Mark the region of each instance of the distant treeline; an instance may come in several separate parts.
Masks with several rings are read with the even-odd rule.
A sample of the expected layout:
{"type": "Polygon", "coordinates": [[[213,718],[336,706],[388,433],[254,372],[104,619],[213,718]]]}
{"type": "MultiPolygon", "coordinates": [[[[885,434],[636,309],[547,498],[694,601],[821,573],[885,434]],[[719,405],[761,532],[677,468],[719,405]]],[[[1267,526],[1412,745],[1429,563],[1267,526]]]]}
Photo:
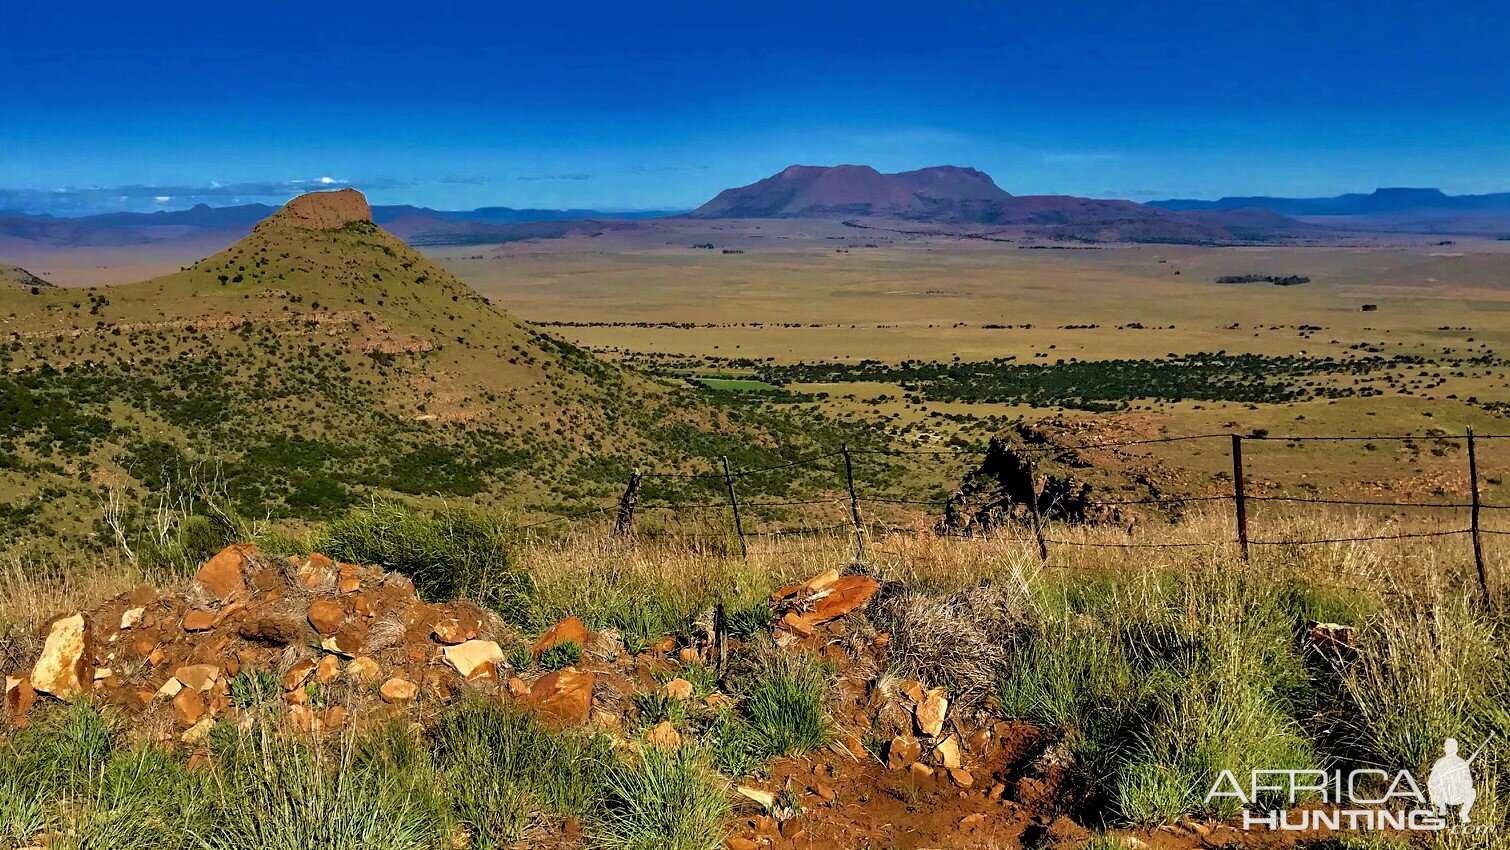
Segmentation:
{"type": "Polygon", "coordinates": [[[1309,277],[1299,275],[1283,276],[1248,274],[1250,275],[1230,275],[1217,278],[1216,282],[1222,284],[1268,283],[1281,286],[1289,286],[1305,284],[1311,282],[1309,277]]]}

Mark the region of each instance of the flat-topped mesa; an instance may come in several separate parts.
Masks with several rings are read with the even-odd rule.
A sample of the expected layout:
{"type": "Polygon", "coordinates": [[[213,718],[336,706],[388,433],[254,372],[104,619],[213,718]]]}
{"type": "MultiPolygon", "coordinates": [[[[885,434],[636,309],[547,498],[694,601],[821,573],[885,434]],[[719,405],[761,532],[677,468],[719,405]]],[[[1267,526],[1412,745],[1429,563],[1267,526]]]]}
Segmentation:
{"type": "Polygon", "coordinates": [[[355,189],[346,188],[338,190],[307,193],[291,200],[278,212],[258,225],[257,229],[272,226],[290,226],[314,230],[335,229],[354,222],[372,222],[372,210],[363,194],[355,189]]]}

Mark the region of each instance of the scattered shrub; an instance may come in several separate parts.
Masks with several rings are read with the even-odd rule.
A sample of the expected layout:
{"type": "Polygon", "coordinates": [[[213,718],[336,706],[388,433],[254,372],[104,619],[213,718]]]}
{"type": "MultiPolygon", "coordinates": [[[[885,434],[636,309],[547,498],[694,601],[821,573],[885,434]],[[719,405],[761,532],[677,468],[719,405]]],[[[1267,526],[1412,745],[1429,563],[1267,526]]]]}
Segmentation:
{"type": "Polygon", "coordinates": [[[769,658],[762,680],[748,696],[742,712],[757,752],[765,759],[814,751],[825,745],[830,738],[830,725],[823,706],[826,687],[823,669],[808,657],[780,655],[769,658]]]}
{"type": "Polygon", "coordinates": [[[549,647],[540,654],[539,663],[542,669],[549,671],[559,670],[577,663],[582,660],[583,652],[582,647],[574,640],[566,640],[549,647]]]}
{"type": "Polygon", "coordinates": [[[424,516],[405,506],[389,502],[358,509],[329,525],[316,547],[332,557],[349,562],[378,565],[410,576],[422,596],[435,601],[466,597],[492,607],[511,623],[524,624],[531,620],[530,582],[526,574],[510,568],[504,528],[476,513],[451,509],[424,516]]]}
{"type": "Polygon", "coordinates": [[[1012,649],[1030,633],[1032,627],[1030,605],[1025,590],[1018,586],[999,584],[978,586],[954,593],[936,593],[905,591],[892,593],[875,605],[871,617],[878,630],[891,634],[886,660],[899,676],[948,688],[954,701],[963,706],[976,706],[992,692],[1007,666],[1012,649]]]}

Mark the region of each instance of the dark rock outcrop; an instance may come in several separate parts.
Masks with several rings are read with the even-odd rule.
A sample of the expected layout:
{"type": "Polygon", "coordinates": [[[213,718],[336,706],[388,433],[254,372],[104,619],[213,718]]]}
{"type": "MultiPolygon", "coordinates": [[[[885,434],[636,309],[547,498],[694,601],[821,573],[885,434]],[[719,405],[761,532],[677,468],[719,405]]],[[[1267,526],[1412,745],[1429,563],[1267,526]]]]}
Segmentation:
{"type": "Polygon", "coordinates": [[[1159,489],[1145,474],[1098,467],[1070,445],[1070,441],[1047,429],[1021,423],[1012,430],[992,438],[979,468],[971,472],[946,501],[944,515],[935,528],[941,534],[980,535],[1007,524],[1031,525],[1035,517],[1074,524],[1124,523],[1141,512],[1128,509],[1127,501],[1158,501],[1159,489]]]}

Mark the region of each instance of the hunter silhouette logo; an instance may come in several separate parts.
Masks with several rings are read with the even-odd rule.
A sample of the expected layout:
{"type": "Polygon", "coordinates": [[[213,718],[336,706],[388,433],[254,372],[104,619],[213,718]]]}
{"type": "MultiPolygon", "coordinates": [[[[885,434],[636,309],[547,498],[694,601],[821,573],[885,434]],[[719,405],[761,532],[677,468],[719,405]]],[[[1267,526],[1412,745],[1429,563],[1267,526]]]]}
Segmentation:
{"type": "Polygon", "coordinates": [[[1221,798],[1231,798],[1242,803],[1242,828],[1287,831],[1325,830],[1330,831],[1439,831],[1480,834],[1494,831],[1494,825],[1471,823],[1470,814],[1478,798],[1472,765],[1491,743],[1487,740],[1465,760],[1460,754],[1460,743],[1450,737],[1443,742],[1442,755],[1431,765],[1424,790],[1410,770],[1388,771],[1374,767],[1349,770],[1252,770],[1245,785],[1232,771],[1222,770],[1205,798],[1208,805],[1221,798]]]}
{"type": "Polygon", "coordinates": [[[1488,745],[1487,741],[1465,761],[1458,755],[1459,745],[1457,739],[1449,738],[1444,741],[1444,755],[1433,764],[1427,782],[1427,788],[1433,808],[1439,815],[1446,817],[1450,807],[1460,807],[1458,812],[1460,823],[1470,823],[1469,814],[1477,798],[1477,792],[1474,785],[1471,765],[1488,745]]]}

